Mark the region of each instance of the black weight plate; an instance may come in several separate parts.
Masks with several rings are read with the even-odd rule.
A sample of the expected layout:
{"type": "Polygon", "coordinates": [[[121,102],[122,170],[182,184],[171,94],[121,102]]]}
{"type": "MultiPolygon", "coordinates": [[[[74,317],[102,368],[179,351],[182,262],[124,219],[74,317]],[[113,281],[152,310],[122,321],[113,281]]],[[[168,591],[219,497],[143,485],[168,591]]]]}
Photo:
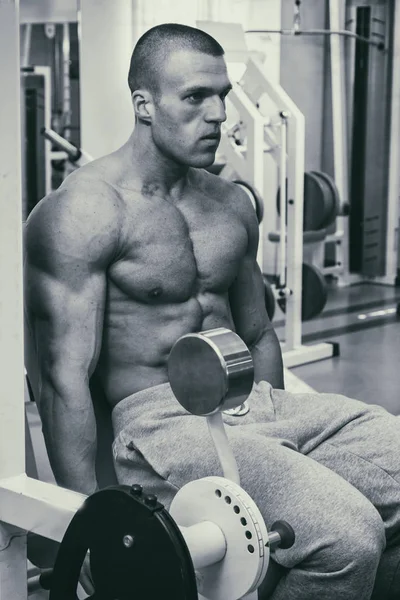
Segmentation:
{"type": "Polygon", "coordinates": [[[267,275],[263,275],[264,286],[265,298],[265,305],[268,316],[271,322],[274,317],[276,305],[275,296],[271,285],[266,276],[267,275]]]}
{"type": "MultiPolygon", "coordinates": [[[[303,322],[309,320],[320,314],[324,309],[327,299],[327,286],[324,277],[317,267],[303,262],[302,269],[302,306],[301,317],[303,322]]],[[[286,312],[286,297],[278,299],[277,302],[283,312],[286,312]]]]}
{"type": "Polygon", "coordinates": [[[327,228],[335,221],[341,210],[341,205],[340,196],[336,185],[332,177],[326,173],[321,171],[312,171],[313,175],[324,181],[329,186],[331,193],[331,210],[327,213],[326,220],[324,227],[327,228]]]}
{"type": "Polygon", "coordinates": [[[318,178],[311,172],[305,173],[304,194],[304,206],[303,231],[318,230],[325,227],[326,216],[329,211],[330,205],[329,201],[330,195],[330,191],[325,182],[318,178]]]}
{"type": "Polygon", "coordinates": [[[235,180],[232,182],[243,188],[245,192],[249,195],[256,212],[258,223],[262,222],[264,214],[264,206],[263,199],[254,187],[249,183],[245,181],[241,180],[235,180]]]}
{"type": "MultiPolygon", "coordinates": [[[[310,231],[322,229],[327,216],[327,211],[330,207],[329,198],[328,187],[322,178],[315,177],[311,171],[304,174],[304,200],[303,223],[303,231],[310,231]],[[329,208],[327,209],[327,203],[329,208]]],[[[277,193],[277,210],[279,216],[280,214],[280,187],[277,193]]],[[[287,189],[287,181],[286,186],[287,189]]]]}
{"type": "Polygon", "coordinates": [[[302,276],[302,320],[309,320],[320,314],[323,310],[327,301],[327,287],[325,279],[320,270],[314,265],[303,263],[302,276]]]}
{"type": "Polygon", "coordinates": [[[177,600],[198,600],[194,568],[189,551],[179,528],[155,496],[148,496],[140,491],[142,486],[113,486],[100,491],[88,497],[70,522],[59,549],[51,581],[50,600],[71,600],[76,597],[76,590],[81,566],[88,549],[90,550],[90,565],[96,598],[128,600],[134,597],[152,600],[163,598],[173,598],[177,600]],[[131,536],[131,545],[125,547],[124,540],[126,536],[131,536]]]}

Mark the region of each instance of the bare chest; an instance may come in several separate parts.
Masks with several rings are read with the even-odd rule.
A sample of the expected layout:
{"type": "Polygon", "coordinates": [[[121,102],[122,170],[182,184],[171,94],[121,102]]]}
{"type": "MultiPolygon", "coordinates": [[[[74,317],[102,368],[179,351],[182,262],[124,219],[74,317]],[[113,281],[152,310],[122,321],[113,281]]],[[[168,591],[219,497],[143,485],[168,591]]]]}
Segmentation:
{"type": "Polygon", "coordinates": [[[192,198],[188,198],[177,204],[153,197],[136,203],[127,209],[120,256],[110,269],[110,277],[118,288],[127,295],[142,301],[150,301],[158,298],[165,302],[184,301],[197,294],[210,292],[220,294],[226,292],[232,283],[247,249],[247,232],[239,217],[231,208],[219,200],[192,198]]]}

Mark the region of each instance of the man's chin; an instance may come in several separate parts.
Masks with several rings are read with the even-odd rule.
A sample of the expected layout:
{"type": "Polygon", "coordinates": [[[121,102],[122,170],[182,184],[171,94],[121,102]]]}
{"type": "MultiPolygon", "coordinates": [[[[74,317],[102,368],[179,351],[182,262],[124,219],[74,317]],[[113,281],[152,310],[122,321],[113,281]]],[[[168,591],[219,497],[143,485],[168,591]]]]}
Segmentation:
{"type": "Polygon", "coordinates": [[[190,162],[190,166],[194,168],[207,168],[211,166],[215,161],[215,152],[211,152],[197,157],[194,157],[190,162]]]}

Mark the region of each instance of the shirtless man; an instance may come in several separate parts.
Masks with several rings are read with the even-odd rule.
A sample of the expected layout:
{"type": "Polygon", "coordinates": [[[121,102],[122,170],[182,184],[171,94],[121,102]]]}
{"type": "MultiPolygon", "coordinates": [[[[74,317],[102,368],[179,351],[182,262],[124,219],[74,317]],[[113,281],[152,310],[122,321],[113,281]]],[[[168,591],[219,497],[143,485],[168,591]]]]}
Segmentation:
{"type": "MultiPolygon", "coordinates": [[[[26,303],[28,330],[36,354],[27,371],[36,381],[37,397],[50,462],[59,485],[91,495],[97,488],[95,469],[96,423],[88,382],[94,374],[101,380],[112,414],[115,439],[113,448],[116,470],[120,483],[142,482],[168,505],[177,489],[193,478],[220,473],[203,420],[181,411],[169,388],[166,365],[173,343],[185,333],[224,327],[236,331],[250,348],[254,361],[256,386],[250,399],[250,412],[244,417],[226,417],[228,434],[238,460],[242,484],[257,503],[268,526],[276,519],[286,519],[296,530],[296,541],[292,549],[276,551],[276,561],[290,569],[272,595],[273,600],[339,599],[370,599],[379,563],[379,582],[392,580],[399,561],[399,507],[400,423],[384,410],[336,395],[312,394],[294,395],[283,391],[283,370],[280,346],[265,309],[262,279],[256,261],[258,229],[255,213],[247,196],[236,186],[202,170],[213,163],[225,114],[225,98],[231,88],[221,46],[205,32],[179,25],[163,25],[146,32],[134,50],[129,75],[136,125],[124,147],[73,172],[57,191],[42,200],[29,217],[26,230],[26,303]]],[[[397,581],[379,597],[389,600],[400,588],[397,581]]]]}

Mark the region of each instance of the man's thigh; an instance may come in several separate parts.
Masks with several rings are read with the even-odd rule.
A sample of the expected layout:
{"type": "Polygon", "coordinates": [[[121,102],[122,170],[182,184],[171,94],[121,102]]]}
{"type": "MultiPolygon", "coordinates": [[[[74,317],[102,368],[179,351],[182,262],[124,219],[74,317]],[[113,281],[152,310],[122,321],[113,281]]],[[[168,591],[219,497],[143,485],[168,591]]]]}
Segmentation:
{"type": "Polygon", "coordinates": [[[361,492],[378,510],[385,525],[388,546],[400,543],[400,419],[390,414],[379,407],[371,406],[361,415],[349,422],[333,435],[308,453],[308,457],[313,459],[338,474],[361,492]]]}
{"type": "Polygon", "coordinates": [[[238,427],[234,431],[230,431],[229,439],[238,462],[242,487],[247,491],[259,508],[269,529],[275,520],[283,519],[290,523],[295,531],[296,541],[292,549],[276,551],[276,560],[282,565],[290,568],[301,563],[312,564],[315,568],[319,563],[323,569],[327,560],[332,560],[332,547],[336,556],[349,552],[348,548],[361,537],[376,547],[376,539],[381,537],[384,545],[383,526],[378,513],[366,497],[341,477],[314,460],[290,448],[280,445],[278,441],[255,435],[251,441],[238,427]]]}

